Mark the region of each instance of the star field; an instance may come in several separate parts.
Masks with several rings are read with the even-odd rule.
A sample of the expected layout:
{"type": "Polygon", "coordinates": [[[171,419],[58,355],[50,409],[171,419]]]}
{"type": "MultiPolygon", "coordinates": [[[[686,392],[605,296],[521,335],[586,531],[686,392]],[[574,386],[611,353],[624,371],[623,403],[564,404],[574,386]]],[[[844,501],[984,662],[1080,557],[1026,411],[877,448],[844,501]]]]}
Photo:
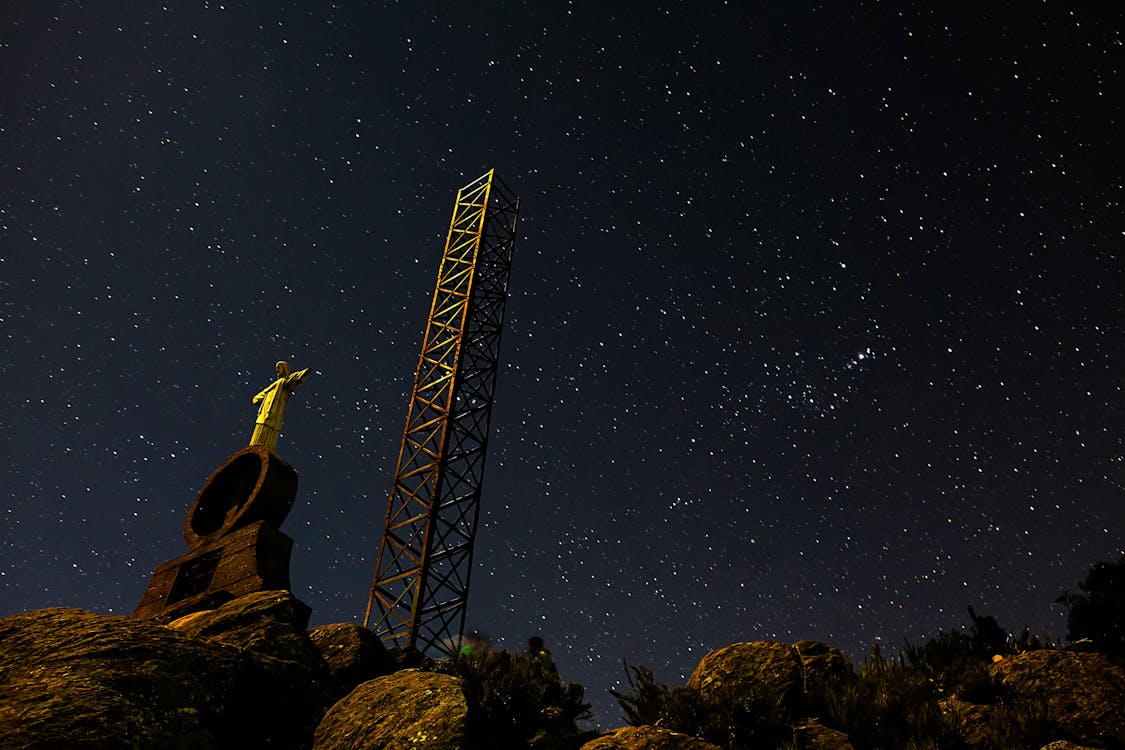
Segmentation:
{"type": "Polygon", "coordinates": [[[1125,458],[1121,352],[1125,350],[1121,151],[1123,14],[1049,2],[992,4],[965,14],[942,4],[868,2],[852,7],[663,2],[643,10],[610,3],[229,3],[192,1],[174,4],[11,3],[0,18],[0,376],[5,384],[0,436],[7,488],[0,518],[0,615],[55,605],[129,614],[157,565],[186,551],[180,533],[188,507],[209,473],[249,439],[255,411],[249,399],[270,381],[277,358],[314,371],[292,398],[278,450],[301,474],[298,502],[283,529],[293,539],[292,586],[319,623],[361,620],[430,297],[456,189],[493,167],[522,200],[468,621],[511,650],[541,632],[565,678],[584,683],[601,724],[622,723],[608,689],[623,684],[622,657],[679,683],[707,650],[750,639],[823,639],[859,660],[880,637],[891,649],[967,622],[967,604],[1009,628],[1065,636],[1065,616],[1053,599],[1122,547],[1125,458]]]}

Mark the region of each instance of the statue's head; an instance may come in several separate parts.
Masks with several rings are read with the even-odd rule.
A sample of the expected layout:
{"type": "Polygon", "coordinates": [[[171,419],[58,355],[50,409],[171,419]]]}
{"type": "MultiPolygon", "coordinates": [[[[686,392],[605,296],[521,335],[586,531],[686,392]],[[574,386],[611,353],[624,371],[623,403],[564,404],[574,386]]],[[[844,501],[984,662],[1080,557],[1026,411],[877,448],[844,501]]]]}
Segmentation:
{"type": "Polygon", "coordinates": [[[282,360],[277,362],[275,367],[277,373],[279,377],[287,377],[290,373],[290,367],[286,361],[282,360]]]}

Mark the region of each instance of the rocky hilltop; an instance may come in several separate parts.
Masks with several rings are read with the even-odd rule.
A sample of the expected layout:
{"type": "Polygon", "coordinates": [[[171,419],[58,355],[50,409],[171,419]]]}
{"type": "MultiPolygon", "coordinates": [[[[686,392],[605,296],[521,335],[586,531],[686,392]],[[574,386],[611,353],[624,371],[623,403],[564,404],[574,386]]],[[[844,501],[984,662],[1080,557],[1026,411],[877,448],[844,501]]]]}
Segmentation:
{"type": "Polygon", "coordinates": [[[1125,748],[1125,671],[1101,654],[1041,649],[996,660],[952,694],[940,695],[895,664],[874,660],[858,672],[838,650],[823,643],[738,643],[706,655],[685,686],[660,686],[643,670],[635,670],[634,690],[618,697],[634,725],[598,735],[578,728],[581,688],[544,673],[523,684],[511,676],[528,663],[505,654],[490,658],[491,678],[475,680],[451,665],[430,662],[415,654],[386,651],[373,633],[350,623],[308,629],[309,609],[286,591],[264,591],[163,624],[68,609],[45,609],[0,619],[0,748],[145,748],[187,750],[222,748],[334,749],[353,748],[541,748],[712,750],[716,746],[837,750],[889,747],[890,736],[912,736],[909,722],[933,728],[931,735],[910,740],[910,746],[944,748],[1125,748]],[[895,721],[905,723],[898,735],[889,734],[895,721]]]}

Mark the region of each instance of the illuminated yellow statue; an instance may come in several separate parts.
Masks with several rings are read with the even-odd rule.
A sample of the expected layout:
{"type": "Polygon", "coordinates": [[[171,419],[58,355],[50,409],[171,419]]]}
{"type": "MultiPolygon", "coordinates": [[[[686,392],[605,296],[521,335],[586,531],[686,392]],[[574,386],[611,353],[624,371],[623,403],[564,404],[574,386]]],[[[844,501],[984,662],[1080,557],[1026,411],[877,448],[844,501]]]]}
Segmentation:
{"type": "Polygon", "coordinates": [[[283,414],[292,390],[306,379],[309,372],[309,368],[290,374],[290,366],[284,361],[279,361],[275,364],[278,379],[252,398],[252,403],[260,403],[253,433],[249,445],[263,445],[275,451],[282,424],[283,414]]]}

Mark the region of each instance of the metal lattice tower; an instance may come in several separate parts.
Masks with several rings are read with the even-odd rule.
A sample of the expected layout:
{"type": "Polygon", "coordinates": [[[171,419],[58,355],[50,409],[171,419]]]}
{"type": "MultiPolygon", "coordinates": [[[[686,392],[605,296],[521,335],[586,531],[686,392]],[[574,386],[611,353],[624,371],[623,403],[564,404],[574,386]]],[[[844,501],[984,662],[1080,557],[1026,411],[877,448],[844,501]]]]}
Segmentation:
{"type": "Polygon", "coordinates": [[[457,654],[464,625],[499,352],[518,214],[518,200],[491,171],[460,189],[457,196],[424,337],[364,621],[386,644],[457,654]]]}

